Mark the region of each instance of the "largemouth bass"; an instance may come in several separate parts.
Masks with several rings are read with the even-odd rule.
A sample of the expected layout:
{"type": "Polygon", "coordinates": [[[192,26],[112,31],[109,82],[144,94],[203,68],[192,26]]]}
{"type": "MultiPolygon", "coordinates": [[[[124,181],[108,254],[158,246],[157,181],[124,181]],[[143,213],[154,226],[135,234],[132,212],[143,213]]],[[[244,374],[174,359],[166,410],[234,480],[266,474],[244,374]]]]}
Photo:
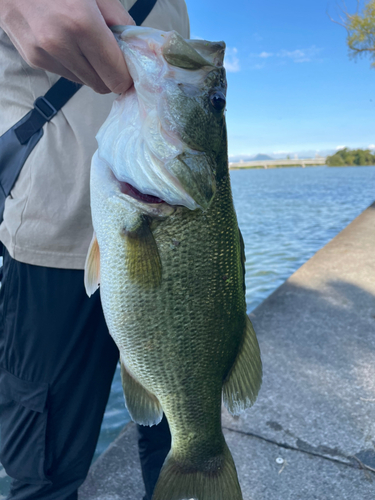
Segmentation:
{"type": "Polygon", "coordinates": [[[117,99],[108,118],[97,135],[98,149],[93,158],[91,173],[91,205],[95,233],[86,262],[85,283],[89,296],[100,285],[101,300],[109,331],[120,350],[123,387],[127,409],[135,422],[145,425],[158,424],[165,412],[172,435],[172,448],[163,466],[152,500],[241,500],[242,496],[233,459],[224,439],[221,426],[221,397],[231,413],[236,414],[254,403],[260,386],[262,370],[258,343],[250,321],[246,314],[244,274],[244,248],[233,206],[228,168],[225,116],[226,79],[223,64],[225,45],[198,40],[184,40],[175,32],[168,33],[148,28],[118,27],[115,32],[134,82],[134,88],[117,99]]]}

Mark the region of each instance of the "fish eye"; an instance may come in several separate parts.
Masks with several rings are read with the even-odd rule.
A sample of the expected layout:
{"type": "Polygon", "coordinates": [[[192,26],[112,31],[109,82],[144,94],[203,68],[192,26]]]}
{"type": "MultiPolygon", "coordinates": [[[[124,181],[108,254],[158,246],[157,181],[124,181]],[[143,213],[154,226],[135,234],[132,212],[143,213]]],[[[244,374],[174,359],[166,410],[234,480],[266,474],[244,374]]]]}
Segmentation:
{"type": "Polygon", "coordinates": [[[210,97],[211,103],[215,110],[216,110],[220,111],[224,109],[226,104],[226,100],[224,95],[223,93],[218,91],[218,92],[213,93],[210,97]]]}

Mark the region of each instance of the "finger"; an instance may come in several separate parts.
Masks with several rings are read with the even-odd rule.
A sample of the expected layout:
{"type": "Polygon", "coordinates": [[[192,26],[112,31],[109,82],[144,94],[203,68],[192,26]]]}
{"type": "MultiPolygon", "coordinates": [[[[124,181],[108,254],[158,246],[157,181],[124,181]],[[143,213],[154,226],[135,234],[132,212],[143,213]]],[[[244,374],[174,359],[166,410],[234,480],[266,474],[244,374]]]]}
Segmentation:
{"type": "MultiPolygon", "coordinates": [[[[82,83],[90,87],[95,91],[101,94],[110,93],[112,90],[106,84],[87,58],[85,52],[95,51],[94,44],[98,43],[97,40],[97,32],[94,37],[92,33],[87,35],[93,43],[89,45],[90,49],[82,49],[73,37],[69,39],[61,38],[53,38],[53,45],[50,43],[47,50],[35,44],[30,47],[25,51],[22,50],[22,46],[17,47],[22,56],[31,67],[44,69],[51,72],[58,74],[78,83],[82,83]],[[65,56],[69,53],[69,57],[65,56]]],[[[84,39],[86,35],[81,34],[80,38],[84,39]]],[[[103,29],[108,30],[105,24],[103,29]]],[[[118,48],[116,41],[114,46],[118,48]]],[[[89,44],[89,39],[86,43],[89,44]]]]}
{"type": "MultiPolygon", "coordinates": [[[[75,21],[69,24],[69,29],[62,23],[56,26],[43,27],[34,34],[32,30],[21,30],[20,41],[16,46],[23,57],[31,66],[41,68],[58,74],[77,82],[82,82],[100,93],[107,93],[111,91],[118,93],[126,91],[132,84],[132,80],[127,69],[123,55],[96,2],[94,1],[84,4],[85,10],[76,14],[75,21]],[[27,41],[24,36],[27,31],[27,41]]],[[[133,20],[117,0],[97,0],[103,3],[102,9],[108,23],[122,24],[129,23],[134,24],[133,20]]]]}
{"type": "Polygon", "coordinates": [[[79,48],[71,51],[71,55],[68,59],[64,58],[64,45],[61,43],[61,47],[55,51],[55,57],[49,54],[44,50],[39,48],[27,62],[32,68],[40,68],[53,73],[57,74],[75,82],[89,86],[99,93],[104,94],[112,92],[104,83],[97,73],[81,52],[79,48]]]}
{"type": "Polygon", "coordinates": [[[80,37],[79,42],[80,49],[104,83],[112,92],[119,93],[125,92],[132,84],[132,80],[127,68],[123,54],[107,24],[134,24],[133,20],[126,10],[122,6],[118,0],[98,0],[97,15],[92,17],[92,22],[84,36],[80,37]]]}
{"type": "Polygon", "coordinates": [[[107,25],[107,26],[120,25],[135,25],[136,23],[120,2],[119,0],[97,0],[97,4],[100,11],[107,25]]]}
{"type": "Polygon", "coordinates": [[[51,71],[50,72],[61,76],[69,80],[78,84],[85,85],[85,83],[81,80],[74,74],[68,70],[68,69],[61,65],[57,66],[52,70],[48,70],[47,68],[47,71],[51,71]]]}
{"type": "Polygon", "coordinates": [[[48,50],[44,49],[38,41],[29,30],[26,44],[24,38],[24,33],[19,37],[15,37],[10,33],[10,38],[15,47],[28,65],[35,69],[42,69],[57,74],[77,83],[89,86],[99,93],[103,94],[111,92],[81,52],[78,46],[73,41],[73,37],[67,40],[62,37],[54,39],[53,48],[50,44],[48,50]],[[68,59],[65,54],[69,54],[68,59]]]}
{"type": "Polygon", "coordinates": [[[79,47],[71,51],[69,59],[64,58],[65,51],[64,51],[62,46],[55,54],[56,58],[56,63],[55,70],[59,64],[59,68],[64,67],[66,71],[73,75],[83,83],[91,88],[98,93],[103,94],[110,93],[111,89],[106,85],[86,57],[79,47]]]}
{"type": "Polygon", "coordinates": [[[125,62],[124,56],[115,39],[112,32],[105,25],[105,36],[103,32],[100,45],[95,46],[88,43],[88,39],[81,40],[80,49],[106,86],[113,92],[119,94],[125,92],[133,83],[125,62]]]}
{"type": "MultiPolygon", "coordinates": [[[[79,84],[85,84],[74,72],[72,72],[57,60],[44,51],[40,50],[38,55],[35,50],[35,52],[32,56],[29,52],[27,54],[23,49],[23,47],[19,44],[17,39],[13,38],[12,41],[15,47],[18,51],[23,59],[28,63],[28,65],[35,69],[42,69],[61,76],[67,78],[67,79],[79,84]]],[[[110,92],[109,88],[106,92],[110,92]]]]}

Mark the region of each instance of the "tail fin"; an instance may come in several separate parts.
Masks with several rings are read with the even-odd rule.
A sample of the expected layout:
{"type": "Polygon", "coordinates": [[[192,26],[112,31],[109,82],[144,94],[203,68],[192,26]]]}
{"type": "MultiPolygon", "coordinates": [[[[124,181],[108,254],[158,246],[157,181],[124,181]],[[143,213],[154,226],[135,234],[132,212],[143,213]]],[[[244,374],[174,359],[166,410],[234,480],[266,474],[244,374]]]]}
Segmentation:
{"type": "Polygon", "coordinates": [[[243,500],[242,494],[239,484],[236,470],[232,456],[226,444],[222,455],[213,459],[209,457],[204,471],[200,470],[193,470],[190,464],[188,469],[184,464],[175,460],[172,449],[165,461],[162,469],[153,495],[152,500],[243,500]]]}

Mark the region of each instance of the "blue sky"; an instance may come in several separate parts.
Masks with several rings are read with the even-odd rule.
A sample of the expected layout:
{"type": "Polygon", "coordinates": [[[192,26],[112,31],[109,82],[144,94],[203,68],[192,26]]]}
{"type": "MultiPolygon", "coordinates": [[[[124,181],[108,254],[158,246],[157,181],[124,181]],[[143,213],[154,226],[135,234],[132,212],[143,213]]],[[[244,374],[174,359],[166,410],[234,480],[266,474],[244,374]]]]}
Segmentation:
{"type": "MultiPolygon", "coordinates": [[[[227,116],[230,155],[250,155],[262,153],[278,156],[295,153],[312,156],[317,152],[322,154],[342,146],[353,148],[375,146],[375,69],[370,69],[370,59],[364,58],[355,62],[348,57],[345,29],[330,21],[327,12],[335,19],[339,19],[341,0],[315,0],[311,2],[298,0],[240,0],[233,2],[218,0],[186,0],[190,16],[192,38],[202,38],[213,41],[222,39],[226,42],[228,55],[226,59],[228,85],[227,116]]],[[[356,8],[356,0],[346,0],[347,11],[354,12],[356,8]]]]}

